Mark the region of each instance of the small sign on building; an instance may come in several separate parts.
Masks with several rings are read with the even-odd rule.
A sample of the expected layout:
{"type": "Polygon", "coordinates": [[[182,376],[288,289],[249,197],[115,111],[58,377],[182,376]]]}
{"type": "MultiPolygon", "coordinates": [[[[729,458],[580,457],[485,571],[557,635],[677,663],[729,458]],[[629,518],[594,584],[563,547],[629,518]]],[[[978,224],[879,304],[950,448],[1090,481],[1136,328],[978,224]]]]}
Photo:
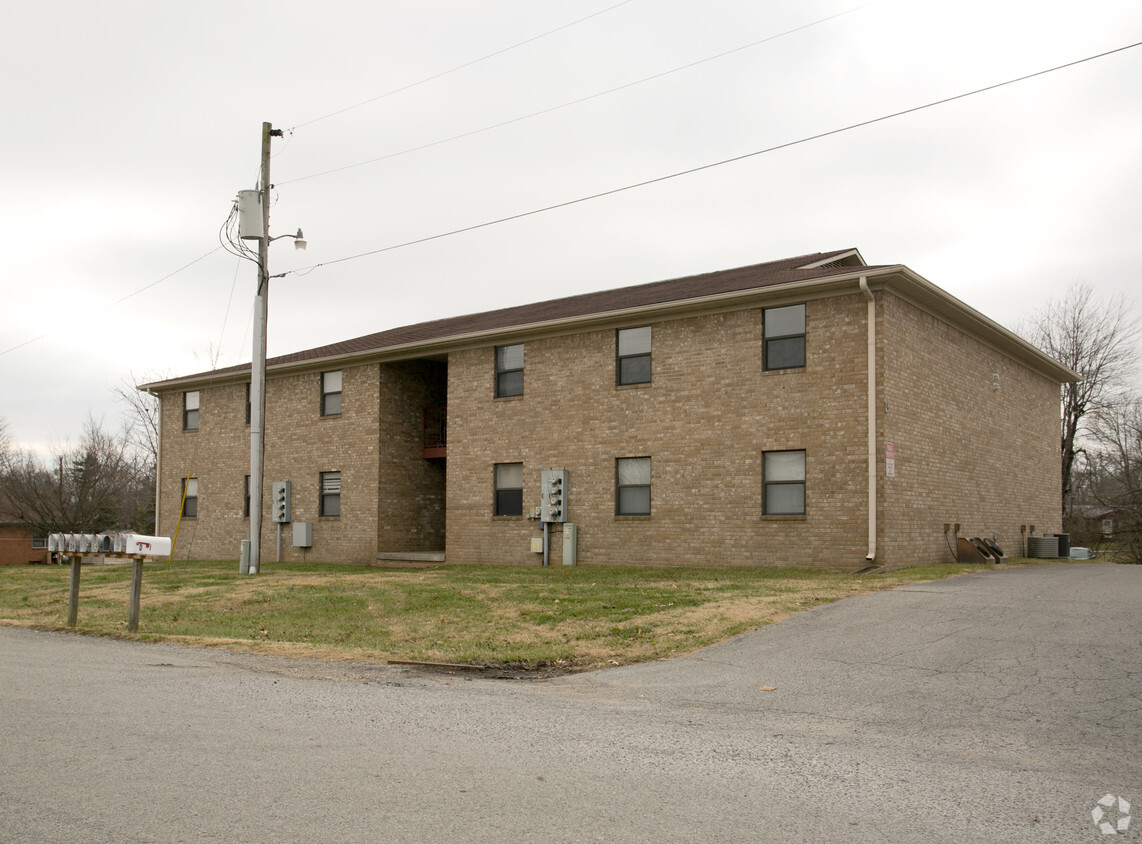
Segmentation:
{"type": "Polygon", "coordinates": [[[894,443],[889,442],[885,444],[886,460],[886,477],[890,478],[894,478],[896,474],[895,469],[895,462],[896,452],[894,443]]]}

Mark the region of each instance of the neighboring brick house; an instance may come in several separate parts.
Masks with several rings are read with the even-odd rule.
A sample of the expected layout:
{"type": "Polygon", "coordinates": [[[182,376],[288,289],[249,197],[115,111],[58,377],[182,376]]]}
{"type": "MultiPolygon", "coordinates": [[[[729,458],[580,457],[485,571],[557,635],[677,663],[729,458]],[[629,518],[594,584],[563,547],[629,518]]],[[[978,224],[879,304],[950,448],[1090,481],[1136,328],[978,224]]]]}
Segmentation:
{"type": "Polygon", "coordinates": [[[48,563],[47,538],[35,535],[32,529],[18,522],[0,520],[0,565],[18,565],[48,563]]]}
{"type": "MultiPolygon", "coordinates": [[[[281,558],[367,563],[424,554],[456,563],[538,564],[531,540],[541,534],[541,523],[526,518],[539,499],[541,469],[568,470],[568,521],[578,525],[578,564],[811,566],[856,570],[874,561],[891,567],[951,560],[943,525],[959,523],[961,535],[998,535],[1000,544],[1017,545],[1022,525],[1059,530],[1059,386],[1075,374],[902,265],[867,266],[857,250],[842,250],[403,327],[269,360],[267,367],[264,492],[267,513],[272,481],[292,481],[292,521],[312,522],[312,548],[293,548],[287,524],[281,558]]],[[[184,507],[176,555],[235,560],[249,527],[246,479],[249,473],[249,365],[147,384],[162,400],[157,532],[171,536],[184,507]]],[[[276,527],[266,515],[261,542],[263,564],[275,560],[276,527]]],[[[560,564],[560,527],[555,525],[551,561],[560,564]]]]}

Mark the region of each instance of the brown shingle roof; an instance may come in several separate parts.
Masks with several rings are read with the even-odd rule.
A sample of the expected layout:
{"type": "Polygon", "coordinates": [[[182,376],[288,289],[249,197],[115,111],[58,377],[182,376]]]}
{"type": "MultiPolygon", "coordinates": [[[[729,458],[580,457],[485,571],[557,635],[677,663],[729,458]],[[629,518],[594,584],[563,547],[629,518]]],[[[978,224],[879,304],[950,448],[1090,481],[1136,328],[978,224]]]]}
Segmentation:
{"type": "MultiPolygon", "coordinates": [[[[855,249],[825,253],[814,253],[737,268],[591,293],[399,327],[332,344],[275,357],[267,361],[268,367],[300,363],[311,360],[379,351],[389,348],[584,316],[588,316],[773,286],[849,273],[854,266],[865,266],[855,249]]],[[[250,370],[249,363],[184,378],[211,377],[250,370]]]]}

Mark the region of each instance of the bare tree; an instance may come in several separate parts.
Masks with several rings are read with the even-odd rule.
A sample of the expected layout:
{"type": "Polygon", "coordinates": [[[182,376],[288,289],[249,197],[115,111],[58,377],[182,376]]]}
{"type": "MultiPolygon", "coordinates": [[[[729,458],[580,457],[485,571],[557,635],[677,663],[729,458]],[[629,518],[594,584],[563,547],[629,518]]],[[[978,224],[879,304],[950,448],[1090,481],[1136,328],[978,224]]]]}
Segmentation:
{"type": "Polygon", "coordinates": [[[139,390],[139,384],[161,380],[166,376],[150,373],[144,373],[140,376],[131,370],[126,377],[112,387],[112,392],[118,402],[124,406],[124,424],[130,444],[139,454],[148,456],[151,467],[157,467],[159,437],[159,420],[160,404],[157,396],[139,390]]]}
{"type": "Polygon", "coordinates": [[[126,527],[144,533],[153,533],[153,476],[149,471],[146,461],[133,453],[125,432],[115,435],[107,433],[99,422],[89,417],[80,444],[55,448],[46,463],[31,452],[8,449],[3,462],[4,491],[8,506],[14,518],[41,534],[57,532],[93,532],[126,527]]]}
{"type": "Polygon", "coordinates": [[[1075,283],[1069,287],[1060,299],[1050,301],[1034,315],[1024,332],[1029,339],[1042,350],[1080,375],[1081,381],[1063,385],[1062,397],[1061,464],[1061,485],[1065,511],[1072,502],[1072,475],[1076,456],[1082,453],[1084,440],[1091,434],[1090,415],[1108,410],[1121,399],[1139,363],[1139,340],[1142,336],[1142,325],[1123,294],[1101,300],[1090,283],[1075,283]]]}
{"type": "Polygon", "coordinates": [[[1142,398],[1133,397],[1095,414],[1093,426],[1093,435],[1100,451],[1103,474],[1097,497],[1100,503],[1115,512],[1115,537],[1126,560],[1132,563],[1142,563],[1142,398]]]}

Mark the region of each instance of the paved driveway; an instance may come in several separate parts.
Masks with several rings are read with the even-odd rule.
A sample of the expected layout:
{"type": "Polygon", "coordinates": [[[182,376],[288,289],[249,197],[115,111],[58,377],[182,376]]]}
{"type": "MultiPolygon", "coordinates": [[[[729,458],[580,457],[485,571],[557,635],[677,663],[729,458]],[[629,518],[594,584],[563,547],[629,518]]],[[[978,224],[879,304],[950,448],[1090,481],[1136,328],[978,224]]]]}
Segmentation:
{"type": "MultiPolygon", "coordinates": [[[[424,675],[403,669],[285,661],[0,628],[0,841],[989,841],[1107,841],[1091,814],[1105,794],[1142,804],[1142,566],[1064,565],[992,572],[880,593],[822,607],[691,657],[540,682],[478,680],[465,675],[424,675]]],[[[1116,799],[1100,819],[1116,824],[1124,815],[1116,799]]],[[[1142,839],[1142,816],[1119,840],[1142,839]]]]}

